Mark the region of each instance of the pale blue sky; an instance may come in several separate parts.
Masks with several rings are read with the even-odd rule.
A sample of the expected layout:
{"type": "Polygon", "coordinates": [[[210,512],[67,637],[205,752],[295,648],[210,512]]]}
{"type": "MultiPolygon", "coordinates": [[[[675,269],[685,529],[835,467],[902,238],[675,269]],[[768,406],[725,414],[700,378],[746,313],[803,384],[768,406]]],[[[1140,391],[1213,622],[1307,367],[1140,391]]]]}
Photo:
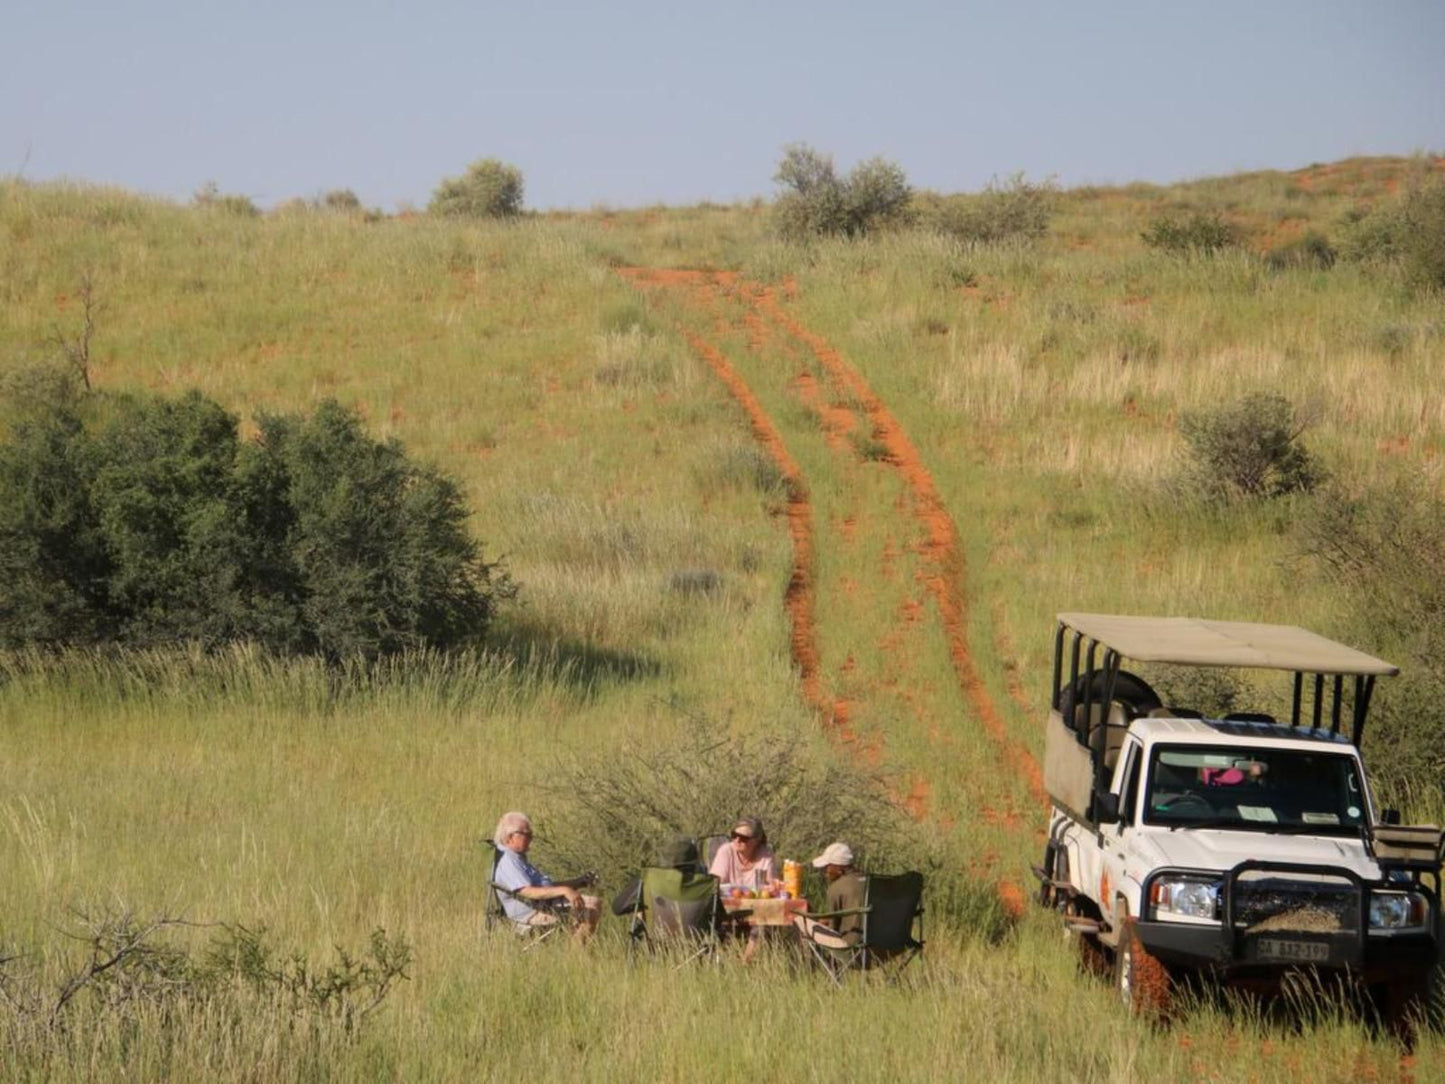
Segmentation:
{"type": "Polygon", "coordinates": [[[1445,151],[1445,0],[1191,0],[1184,2],[905,0],[728,0],[715,4],[621,0],[612,3],[334,0],[5,0],[0,35],[0,175],[96,181],[183,199],[208,179],[264,205],[345,186],[384,211],[426,202],[438,181],[482,157],[498,157],[523,169],[528,207],[632,206],[773,195],[772,175],[785,143],[803,140],[834,156],[841,168],[876,153],[898,162],[917,187],[973,191],[1018,169],[1065,184],[1166,181],[1259,168],[1287,169],[1353,155],[1445,151]]]}

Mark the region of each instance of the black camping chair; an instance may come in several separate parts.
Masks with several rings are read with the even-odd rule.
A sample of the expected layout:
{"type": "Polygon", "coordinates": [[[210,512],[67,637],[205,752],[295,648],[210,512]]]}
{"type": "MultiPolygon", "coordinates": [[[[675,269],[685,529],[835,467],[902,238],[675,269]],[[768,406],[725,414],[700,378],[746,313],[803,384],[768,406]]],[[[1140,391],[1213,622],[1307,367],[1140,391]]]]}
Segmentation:
{"type": "Polygon", "coordinates": [[[843,976],[849,970],[885,969],[892,981],[921,952],[924,944],[922,895],[923,875],[916,871],[892,875],[867,874],[864,906],[856,909],[812,914],[807,917],[820,921],[861,915],[861,928],[856,942],[841,947],[834,944],[837,935],[827,927],[810,924],[803,938],[814,960],[824,968],[836,985],[841,985],[843,976]]]}
{"type": "Polygon", "coordinates": [[[666,946],[680,950],[679,968],[698,958],[716,958],[718,945],[719,880],[710,874],[689,872],[674,868],[643,868],[633,916],[634,939],[629,943],[632,951],[644,944],[650,952],[666,946]]]}

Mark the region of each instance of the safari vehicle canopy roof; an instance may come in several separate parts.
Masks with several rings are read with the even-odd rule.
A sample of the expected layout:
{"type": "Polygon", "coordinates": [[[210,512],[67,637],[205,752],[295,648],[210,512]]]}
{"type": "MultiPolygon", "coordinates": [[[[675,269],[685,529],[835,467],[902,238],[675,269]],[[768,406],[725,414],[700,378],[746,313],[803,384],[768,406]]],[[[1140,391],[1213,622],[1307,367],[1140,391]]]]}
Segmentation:
{"type": "Polygon", "coordinates": [[[1398,674],[1398,667],[1299,627],[1178,617],[1163,618],[1063,612],[1058,619],[1064,625],[1136,661],[1212,667],[1245,667],[1323,674],[1392,676],[1398,674]]]}

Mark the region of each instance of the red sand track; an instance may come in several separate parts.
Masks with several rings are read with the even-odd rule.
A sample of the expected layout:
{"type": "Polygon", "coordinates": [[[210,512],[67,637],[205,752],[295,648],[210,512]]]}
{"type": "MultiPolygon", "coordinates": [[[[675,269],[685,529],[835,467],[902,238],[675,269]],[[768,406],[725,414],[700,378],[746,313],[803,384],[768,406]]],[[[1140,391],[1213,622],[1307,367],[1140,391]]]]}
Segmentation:
{"type": "MultiPolygon", "coordinates": [[[[873,436],[886,452],[884,459],[904,480],[924,540],[915,548],[923,567],[919,578],[937,604],[957,679],[991,739],[1041,803],[1045,801],[1040,769],[1029,751],[1011,738],[980,677],[968,646],[962,544],[921,456],[903,428],[863,378],[824,340],[787,314],[773,290],[740,280],[735,274],[631,268],[619,272],[641,289],[662,289],[682,294],[690,303],[715,315],[720,332],[742,332],[751,349],[760,349],[777,329],[809,350],[835,389],[862,406],[873,436]],[[729,300],[742,304],[731,319],[718,310],[729,300]]],[[[714,344],[691,331],[685,334],[694,352],[714,371],[747,415],[753,434],[787,481],[789,529],[793,545],[793,568],[784,602],[791,622],[792,656],[799,672],[805,698],[833,735],[872,761],[880,755],[877,746],[861,747],[849,726],[850,703],[846,698],[828,699],[822,687],[814,619],[813,516],[805,481],[779,432],[747,384],[714,344]]],[[[791,388],[819,417],[828,447],[840,453],[856,421],[850,411],[833,406],[811,373],[800,373],[791,388]]],[[[899,802],[917,819],[926,817],[930,787],[927,779],[917,778],[899,802]]],[[[998,877],[998,893],[1007,911],[1017,915],[1024,909],[1024,890],[1012,877],[998,877]]],[[[985,812],[991,821],[1018,830],[1018,814],[985,812]]],[[[904,605],[904,622],[916,623],[922,604],[912,600],[904,605]]],[[[854,523],[851,516],[840,525],[842,538],[850,538],[854,523]]],[[[791,298],[797,290],[788,282],[784,292],[791,298]]],[[[983,863],[991,869],[997,866],[997,855],[983,863]]],[[[851,670],[851,656],[842,673],[851,670]]]]}

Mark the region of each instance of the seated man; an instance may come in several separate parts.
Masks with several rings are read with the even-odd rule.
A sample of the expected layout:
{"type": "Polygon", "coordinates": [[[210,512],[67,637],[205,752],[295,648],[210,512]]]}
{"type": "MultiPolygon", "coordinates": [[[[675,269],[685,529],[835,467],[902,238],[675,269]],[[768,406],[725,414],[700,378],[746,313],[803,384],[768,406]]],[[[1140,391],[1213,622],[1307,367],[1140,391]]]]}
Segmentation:
{"type": "MultiPolygon", "coordinates": [[[[851,848],[845,842],[834,842],[812,861],[814,868],[821,868],[827,881],[826,912],[835,912],[862,909],[865,905],[867,877],[853,867],[854,857],[851,848]]],[[[863,917],[860,913],[838,917],[835,925],[801,915],[795,917],[795,923],[802,936],[825,948],[844,950],[854,947],[862,937],[863,917]]]]}
{"type": "Polygon", "coordinates": [[[582,895],[577,888],[592,882],[589,875],[566,881],[554,881],[531,865],[526,858],[533,834],[531,822],[524,813],[508,812],[498,822],[493,838],[501,854],[494,873],[494,883],[503,890],[499,895],[506,915],[519,929],[554,925],[561,920],[554,909],[540,910],[527,901],[560,900],[575,920],[574,939],[579,943],[585,943],[595,931],[600,914],[600,901],[595,897],[582,895]]]}

